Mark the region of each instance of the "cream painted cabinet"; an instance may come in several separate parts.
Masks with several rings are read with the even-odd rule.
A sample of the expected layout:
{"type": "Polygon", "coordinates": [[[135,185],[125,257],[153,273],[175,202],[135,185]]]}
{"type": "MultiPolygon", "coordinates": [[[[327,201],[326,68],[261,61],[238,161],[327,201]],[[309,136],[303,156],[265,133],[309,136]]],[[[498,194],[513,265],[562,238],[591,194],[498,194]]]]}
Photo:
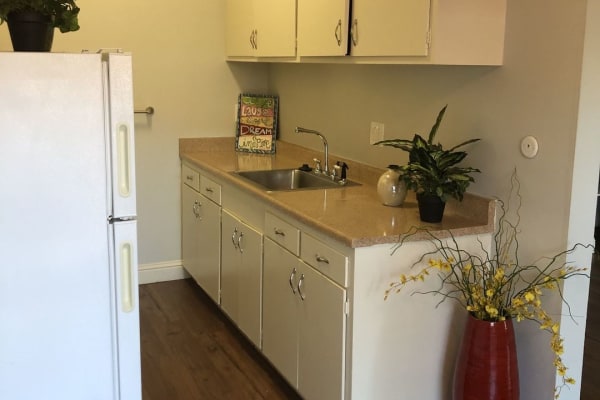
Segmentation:
{"type": "Polygon", "coordinates": [[[441,0],[352,0],[337,0],[325,2],[317,0],[298,0],[298,55],[302,63],[304,57],[352,56],[348,57],[337,57],[336,61],[374,63],[452,64],[463,65],[501,65],[503,60],[504,37],[506,10],[506,0],[455,0],[451,1],[441,0]]]}
{"type": "Polygon", "coordinates": [[[298,56],[343,56],[348,54],[348,43],[350,0],[330,0],[326,2],[319,0],[298,0],[298,56]]]}
{"type": "Polygon", "coordinates": [[[406,0],[402,1],[388,0],[353,0],[352,7],[352,19],[350,25],[350,35],[351,49],[350,54],[354,56],[424,56],[428,55],[429,45],[430,0],[406,0]]]}
{"type": "MultiPolygon", "coordinates": [[[[217,204],[199,192],[202,179],[201,174],[184,164],[182,168],[182,179],[181,192],[182,212],[181,216],[182,230],[182,253],[183,265],[186,270],[212,299],[219,304],[220,250],[220,221],[221,207],[217,204]]],[[[219,190],[219,187],[211,186],[213,192],[219,190]]]]}
{"type": "Polygon", "coordinates": [[[222,235],[221,242],[222,248],[221,271],[221,307],[237,325],[240,330],[259,348],[261,343],[261,303],[262,281],[262,256],[263,252],[262,243],[262,234],[224,209],[222,215],[222,235]]]}
{"type": "Polygon", "coordinates": [[[240,57],[294,57],[296,53],[296,0],[226,0],[226,47],[227,57],[233,58],[240,57]]]}
{"type": "Polygon", "coordinates": [[[271,239],[265,237],[264,252],[263,314],[263,353],[306,400],[321,400],[344,399],[346,326],[347,315],[346,300],[346,289],[304,262],[294,254],[271,239]]]}

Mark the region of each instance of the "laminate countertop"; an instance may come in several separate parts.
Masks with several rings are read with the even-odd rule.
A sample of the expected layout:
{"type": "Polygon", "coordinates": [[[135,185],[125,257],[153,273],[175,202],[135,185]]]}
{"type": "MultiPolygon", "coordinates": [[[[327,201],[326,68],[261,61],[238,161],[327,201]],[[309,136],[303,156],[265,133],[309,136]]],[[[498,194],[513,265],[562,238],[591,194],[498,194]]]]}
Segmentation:
{"type": "MultiPolygon", "coordinates": [[[[379,199],[376,189],[377,180],[384,170],[331,155],[329,160],[332,165],[339,160],[344,161],[349,165],[348,178],[362,185],[331,189],[317,189],[293,191],[266,191],[230,172],[237,171],[294,168],[306,163],[312,164],[313,157],[322,158],[322,153],[282,141],[276,142],[276,154],[263,154],[236,152],[234,138],[181,138],[179,142],[180,159],[209,173],[227,183],[235,186],[264,201],[270,206],[294,218],[351,248],[371,246],[378,244],[397,243],[402,236],[416,227],[425,228],[439,237],[468,235],[493,232],[494,210],[494,200],[467,193],[462,202],[448,200],[442,223],[425,223],[420,221],[416,199],[413,192],[409,192],[403,205],[398,207],[384,206],[379,199]]],[[[429,237],[426,231],[410,236],[410,240],[422,240],[429,237]]]]}

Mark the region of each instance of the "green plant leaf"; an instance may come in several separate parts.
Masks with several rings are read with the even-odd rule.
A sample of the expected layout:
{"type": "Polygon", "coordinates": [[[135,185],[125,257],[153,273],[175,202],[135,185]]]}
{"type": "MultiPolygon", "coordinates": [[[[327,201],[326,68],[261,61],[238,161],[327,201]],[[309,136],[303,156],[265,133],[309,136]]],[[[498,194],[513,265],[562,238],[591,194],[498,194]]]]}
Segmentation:
{"type": "Polygon", "coordinates": [[[430,131],[428,141],[429,144],[433,144],[433,141],[444,116],[447,106],[446,104],[439,112],[435,122],[430,131]]]}

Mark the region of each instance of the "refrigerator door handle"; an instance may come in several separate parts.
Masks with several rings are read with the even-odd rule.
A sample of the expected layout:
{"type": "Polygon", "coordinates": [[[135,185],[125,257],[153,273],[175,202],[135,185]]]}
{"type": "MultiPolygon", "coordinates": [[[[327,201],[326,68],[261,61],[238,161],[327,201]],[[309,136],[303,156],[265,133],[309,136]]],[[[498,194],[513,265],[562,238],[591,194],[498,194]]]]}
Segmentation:
{"type": "Polygon", "coordinates": [[[130,194],[130,165],[129,154],[130,150],[129,137],[129,130],[127,124],[120,124],[117,128],[117,155],[118,161],[117,165],[118,171],[118,186],[119,194],[123,197],[128,197],[130,194]]]}
{"type": "Polygon", "coordinates": [[[132,276],[133,270],[132,247],[130,242],[120,243],[119,255],[120,253],[121,275],[121,307],[123,312],[128,313],[134,309],[133,294],[133,281],[132,276]]]}

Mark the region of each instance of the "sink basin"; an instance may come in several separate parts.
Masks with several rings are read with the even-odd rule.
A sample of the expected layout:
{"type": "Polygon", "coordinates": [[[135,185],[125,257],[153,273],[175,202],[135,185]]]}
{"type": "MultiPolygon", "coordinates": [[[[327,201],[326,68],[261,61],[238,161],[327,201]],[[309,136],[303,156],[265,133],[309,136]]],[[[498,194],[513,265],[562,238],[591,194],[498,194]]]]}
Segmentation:
{"type": "Polygon", "coordinates": [[[311,172],[308,172],[297,169],[280,169],[278,170],[238,171],[233,173],[269,191],[283,191],[298,190],[319,189],[340,188],[361,185],[355,182],[348,181],[343,185],[324,176],[318,176],[311,172]]]}

